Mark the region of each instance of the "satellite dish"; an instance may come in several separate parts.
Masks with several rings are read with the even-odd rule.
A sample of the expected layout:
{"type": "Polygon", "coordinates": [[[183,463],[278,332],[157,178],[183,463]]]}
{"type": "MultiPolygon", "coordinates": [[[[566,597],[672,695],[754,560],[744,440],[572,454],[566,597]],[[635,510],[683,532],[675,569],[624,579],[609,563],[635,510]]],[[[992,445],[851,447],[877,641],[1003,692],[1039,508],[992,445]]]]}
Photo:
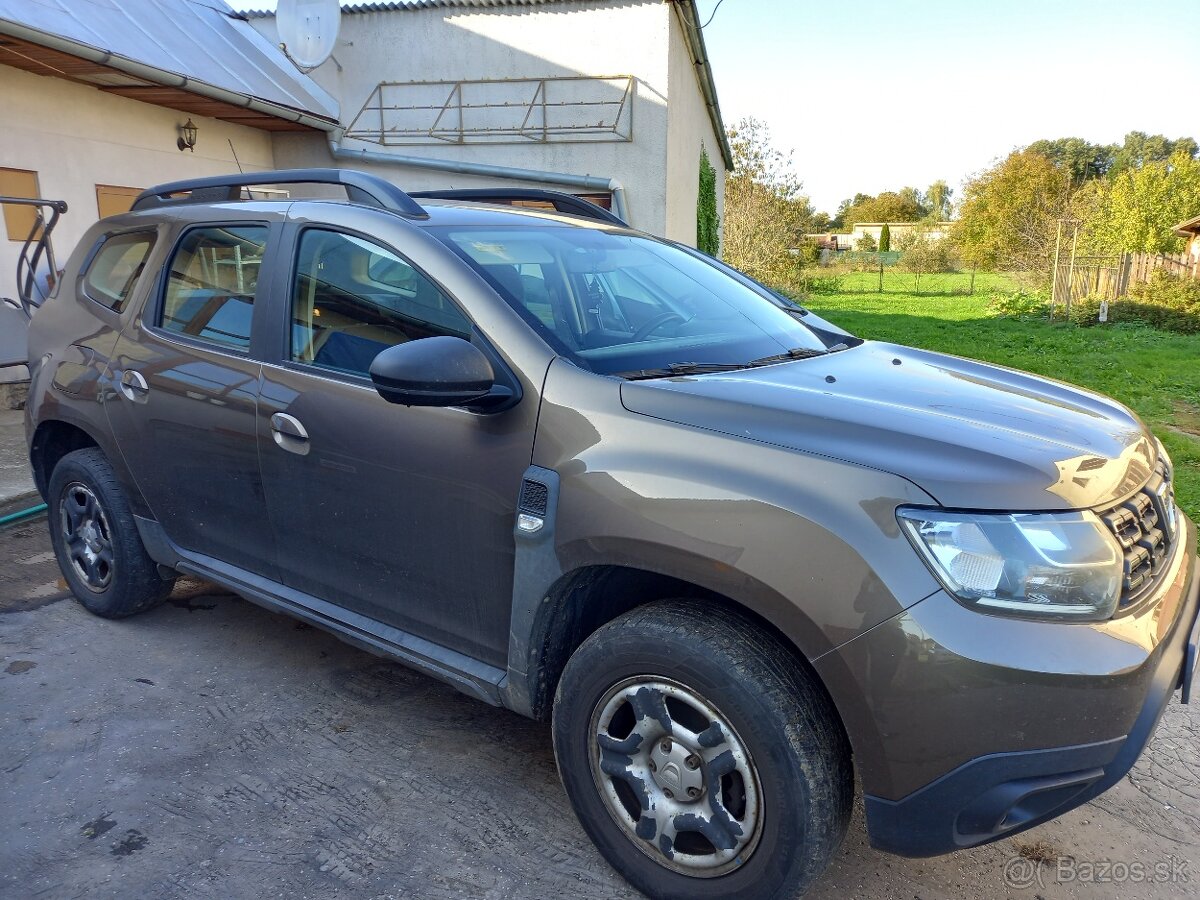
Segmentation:
{"type": "Polygon", "coordinates": [[[283,51],[299,69],[306,72],[322,64],[332,55],[340,28],[340,9],[339,0],[279,0],[276,16],[277,31],[283,51]]]}

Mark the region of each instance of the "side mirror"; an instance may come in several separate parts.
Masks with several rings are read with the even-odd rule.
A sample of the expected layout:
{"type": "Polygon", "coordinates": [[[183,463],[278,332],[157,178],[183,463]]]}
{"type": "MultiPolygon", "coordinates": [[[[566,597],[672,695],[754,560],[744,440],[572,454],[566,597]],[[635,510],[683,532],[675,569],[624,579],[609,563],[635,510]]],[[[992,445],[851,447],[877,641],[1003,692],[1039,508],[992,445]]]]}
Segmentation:
{"type": "Polygon", "coordinates": [[[461,406],[475,403],[501,394],[511,398],[511,391],[495,384],[495,375],[491,364],[484,354],[467,340],[450,336],[436,336],[395,345],[379,353],[370,366],[369,374],[379,394],[389,402],[411,406],[461,406]]]}

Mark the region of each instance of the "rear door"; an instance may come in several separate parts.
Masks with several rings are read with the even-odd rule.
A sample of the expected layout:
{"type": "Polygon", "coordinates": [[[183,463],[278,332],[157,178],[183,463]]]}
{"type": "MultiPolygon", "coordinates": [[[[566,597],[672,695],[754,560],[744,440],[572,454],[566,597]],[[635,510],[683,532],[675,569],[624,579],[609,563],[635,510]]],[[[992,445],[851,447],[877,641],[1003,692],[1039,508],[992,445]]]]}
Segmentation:
{"type": "Polygon", "coordinates": [[[525,400],[505,413],[481,414],[458,408],[407,407],[388,403],[375,390],[367,374],[375,354],[395,343],[448,334],[472,340],[492,354],[498,373],[517,380],[452,293],[415,263],[431,240],[386,214],[331,205],[323,214],[324,222],[297,226],[292,253],[294,272],[281,315],[289,323],[277,364],[264,366],[259,421],[263,477],[275,531],[282,581],[292,587],[494,665],[506,664],[513,577],[515,508],[523,473],[530,464],[537,407],[536,387],[525,380],[525,400]]]}
{"type": "Polygon", "coordinates": [[[114,395],[105,403],[114,434],[136,482],[169,538],[182,548],[274,579],[273,543],[259,468],[256,421],[260,365],[253,355],[266,305],[260,302],[259,275],[270,267],[280,228],[256,211],[229,209],[227,219],[192,225],[174,233],[174,246],[143,311],[126,326],[113,353],[114,395]]]}

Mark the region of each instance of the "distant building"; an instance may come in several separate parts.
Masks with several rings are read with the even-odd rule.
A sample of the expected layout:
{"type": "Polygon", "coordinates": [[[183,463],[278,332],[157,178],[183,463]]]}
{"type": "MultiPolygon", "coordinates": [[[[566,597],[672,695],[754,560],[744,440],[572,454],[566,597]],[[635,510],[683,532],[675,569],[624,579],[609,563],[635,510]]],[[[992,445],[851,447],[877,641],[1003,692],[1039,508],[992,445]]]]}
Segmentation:
{"type": "MultiPolygon", "coordinates": [[[[875,245],[878,246],[884,223],[854,223],[849,232],[831,232],[806,234],[805,238],[815,243],[819,249],[836,252],[855,250],[864,236],[869,236],[875,245]]],[[[948,237],[952,224],[948,220],[932,223],[902,222],[888,222],[892,250],[898,249],[897,244],[905,235],[918,227],[922,228],[927,239],[935,241],[948,237]]]]}
{"type": "MultiPolygon", "coordinates": [[[[922,228],[927,239],[933,241],[940,240],[948,236],[952,223],[947,220],[931,223],[903,222],[886,222],[889,228],[892,250],[897,249],[897,244],[903,236],[917,228],[922,228]]],[[[882,229],[885,223],[853,223],[849,235],[839,235],[842,239],[839,244],[847,244],[852,250],[865,235],[869,235],[878,247],[882,229]]]]}

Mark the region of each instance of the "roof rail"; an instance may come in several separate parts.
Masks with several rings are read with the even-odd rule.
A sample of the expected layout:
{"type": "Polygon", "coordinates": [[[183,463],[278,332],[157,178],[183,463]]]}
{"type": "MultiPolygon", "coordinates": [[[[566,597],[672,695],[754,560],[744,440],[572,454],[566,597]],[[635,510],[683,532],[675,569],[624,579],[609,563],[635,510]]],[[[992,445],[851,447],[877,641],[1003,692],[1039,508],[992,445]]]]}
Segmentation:
{"type": "Polygon", "coordinates": [[[354,170],[327,168],[308,168],[235,174],[184,180],[163,184],[144,190],[134,201],[132,209],[137,210],[188,203],[240,201],[243,188],[287,184],[326,184],[344,186],[350,202],[384,209],[412,219],[427,219],[429,214],[406,193],[379,176],[354,170]],[[182,198],[176,194],[188,194],[182,198]]]}
{"type": "Polygon", "coordinates": [[[556,211],[625,227],[629,227],[625,221],[610,211],[577,195],[548,189],[510,188],[500,187],[422,191],[410,193],[412,198],[459,200],[515,205],[514,201],[543,201],[551,204],[556,211]]]}

